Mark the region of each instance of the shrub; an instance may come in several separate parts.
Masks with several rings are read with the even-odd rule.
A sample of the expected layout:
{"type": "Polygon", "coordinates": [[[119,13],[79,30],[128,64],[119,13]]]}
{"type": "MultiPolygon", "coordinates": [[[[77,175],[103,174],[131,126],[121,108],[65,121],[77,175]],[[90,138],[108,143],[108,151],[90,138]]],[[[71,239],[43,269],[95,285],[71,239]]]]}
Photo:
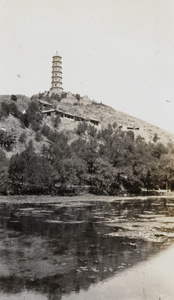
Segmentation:
{"type": "Polygon", "coordinates": [[[15,103],[10,103],[9,106],[9,112],[15,117],[19,118],[20,113],[15,103]]]}
{"type": "Polygon", "coordinates": [[[155,133],[153,139],[154,144],[155,143],[160,139],[157,133],[155,133]]]}
{"type": "Polygon", "coordinates": [[[115,121],[112,125],[112,126],[115,130],[118,126],[116,122],[115,121]]]}
{"type": "Polygon", "coordinates": [[[41,129],[41,133],[45,136],[48,137],[50,134],[51,129],[50,128],[48,125],[44,124],[41,129]]]}
{"type": "Polygon", "coordinates": [[[39,93],[38,96],[39,99],[42,99],[43,97],[43,93],[39,93]]]}
{"type": "Polygon", "coordinates": [[[56,94],[54,99],[56,99],[59,103],[61,100],[61,96],[58,94],[56,94]]]}
{"type": "Polygon", "coordinates": [[[35,139],[38,143],[39,142],[42,140],[42,135],[40,131],[37,131],[35,135],[35,139]]]}
{"type": "Polygon", "coordinates": [[[7,118],[8,117],[10,112],[9,105],[4,102],[1,103],[1,108],[0,113],[1,117],[3,117],[7,118]]]}
{"type": "Polygon", "coordinates": [[[26,140],[27,137],[25,132],[21,133],[21,135],[19,137],[18,141],[23,144],[24,142],[25,144],[26,140]]]}
{"type": "Polygon", "coordinates": [[[90,125],[88,127],[88,134],[92,136],[93,137],[95,137],[97,133],[97,130],[94,126],[90,125]]]}
{"type": "Polygon", "coordinates": [[[11,100],[16,101],[17,101],[17,96],[15,95],[11,95],[11,100]]]}
{"type": "Polygon", "coordinates": [[[61,97],[62,99],[67,97],[67,93],[63,92],[61,95],[61,97]]]}
{"type": "Polygon", "coordinates": [[[81,135],[85,133],[88,127],[87,123],[84,121],[82,122],[80,122],[77,127],[76,132],[78,135],[81,135]]]}
{"type": "Polygon", "coordinates": [[[75,96],[78,101],[80,100],[80,94],[76,94],[75,96]]]}
{"type": "Polygon", "coordinates": [[[132,141],[134,141],[134,138],[135,136],[133,131],[128,131],[126,134],[127,138],[132,141]]]}

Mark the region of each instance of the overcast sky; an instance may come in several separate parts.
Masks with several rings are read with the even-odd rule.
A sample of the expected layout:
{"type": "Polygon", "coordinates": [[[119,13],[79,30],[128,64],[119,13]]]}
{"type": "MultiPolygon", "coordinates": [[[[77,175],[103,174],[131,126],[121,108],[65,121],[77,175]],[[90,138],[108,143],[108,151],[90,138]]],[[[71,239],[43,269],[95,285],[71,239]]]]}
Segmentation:
{"type": "Polygon", "coordinates": [[[28,96],[51,89],[51,70],[52,56],[58,51],[62,57],[63,77],[63,90],[90,96],[91,100],[102,102],[128,114],[138,117],[174,133],[174,0],[0,0],[0,94],[24,94],[28,96]]]}

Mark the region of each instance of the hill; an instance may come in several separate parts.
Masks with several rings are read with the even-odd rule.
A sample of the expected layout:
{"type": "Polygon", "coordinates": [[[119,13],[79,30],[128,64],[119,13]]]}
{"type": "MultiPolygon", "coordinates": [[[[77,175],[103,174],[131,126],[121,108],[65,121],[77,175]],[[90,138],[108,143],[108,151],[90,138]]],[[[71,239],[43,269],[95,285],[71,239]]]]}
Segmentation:
{"type": "MultiPolygon", "coordinates": [[[[56,106],[64,111],[70,112],[70,113],[79,115],[87,119],[95,119],[100,121],[101,127],[103,130],[109,125],[107,124],[112,124],[116,123],[118,127],[120,127],[124,131],[128,131],[132,130],[136,138],[139,135],[143,137],[146,142],[153,142],[154,136],[162,143],[166,145],[174,142],[174,134],[168,132],[160,128],[140,119],[131,116],[127,114],[114,109],[111,107],[94,101],[90,101],[86,96],[79,99],[81,100],[72,103],[71,100],[72,98],[68,97],[61,100],[56,106]]],[[[66,130],[66,125],[61,128],[66,130]]],[[[71,128],[67,124],[67,128],[69,129],[71,128]]]]}
{"type": "MultiPolygon", "coordinates": [[[[140,135],[146,142],[160,142],[165,145],[169,143],[174,143],[174,135],[162,129],[137,118],[131,116],[125,113],[116,110],[106,105],[91,100],[86,96],[80,97],[78,94],[74,95],[70,92],[66,93],[65,92],[58,95],[49,95],[49,93],[45,92],[46,93],[34,95],[30,98],[24,95],[16,95],[15,101],[11,95],[0,95],[0,108],[3,102],[9,105],[15,105],[21,114],[25,114],[29,104],[33,101],[37,101],[40,105],[40,109],[43,113],[43,119],[42,123],[59,132],[63,132],[67,134],[70,143],[78,138],[78,136],[76,132],[80,122],[92,120],[97,121],[97,126],[94,122],[89,124],[94,126],[97,131],[103,130],[107,128],[109,124],[115,124],[115,127],[124,132],[133,132],[135,138],[140,135]],[[60,124],[55,128],[52,121],[55,116],[55,108],[59,112],[66,114],[60,118],[60,124]],[[80,119],[70,118],[70,116],[78,116],[80,119]]],[[[43,144],[48,144],[47,140],[43,135],[37,142],[36,133],[31,127],[27,128],[21,124],[20,119],[14,115],[14,107],[7,117],[2,117],[0,120],[0,129],[15,136],[15,143],[12,148],[7,151],[7,158],[16,153],[19,153],[24,150],[27,143],[32,139],[36,152],[40,152],[43,144]],[[19,142],[21,136],[25,137],[23,142],[19,142]]],[[[85,138],[89,138],[87,132],[85,134],[85,138]]]]}
{"type": "Polygon", "coordinates": [[[34,95],[30,98],[22,95],[0,96],[0,174],[0,193],[8,194],[35,193],[65,193],[69,190],[74,193],[79,189],[84,191],[87,187],[90,192],[97,194],[107,194],[114,195],[127,192],[137,194],[144,189],[172,189],[174,185],[174,135],[146,122],[115,110],[108,106],[91,100],[86,96],[82,97],[78,94],[74,95],[70,93],[51,94],[46,92],[42,94],[34,95]]]}

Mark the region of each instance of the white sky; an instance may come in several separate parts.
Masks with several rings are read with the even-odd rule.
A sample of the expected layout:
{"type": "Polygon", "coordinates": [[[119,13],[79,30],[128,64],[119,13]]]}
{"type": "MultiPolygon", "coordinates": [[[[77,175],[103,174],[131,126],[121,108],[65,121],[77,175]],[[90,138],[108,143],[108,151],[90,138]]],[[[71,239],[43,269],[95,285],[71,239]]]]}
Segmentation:
{"type": "Polygon", "coordinates": [[[52,56],[58,51],[62,57],[63,75],[63,90],[90,96],[91,100],[100,101],[117,109],[138,117],[174,133],[174,0],[0,0],[0,94],[24,94],[28,96],[51,89],[51,68],[52,56]]]}

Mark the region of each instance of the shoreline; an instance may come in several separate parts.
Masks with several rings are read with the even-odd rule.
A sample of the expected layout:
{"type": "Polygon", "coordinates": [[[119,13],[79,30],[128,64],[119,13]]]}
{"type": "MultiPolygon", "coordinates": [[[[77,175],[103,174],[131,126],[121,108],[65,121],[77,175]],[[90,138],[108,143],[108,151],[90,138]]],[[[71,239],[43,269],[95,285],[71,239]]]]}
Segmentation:
{"type": "Polygon", "coordinates": [[[28,203],[32,204],[37,203],[46,203],[67,202],[83,202],[87,201],[89,202],[96,201],[100,201],[100,202],[104,201],[108,202],[132,200],[141,200],[143,201],[151,199],[172,199],[172,197],[174,201],[174,194],[172,191],[172,193],[165,195],[160,195],[156,196],[152,195],[144,196],[105,196],[99,195],[87,194],[79,196],[61,196],[41,195],[22,195],[4,196],[0,196],[0,203],[28,203]]]}

